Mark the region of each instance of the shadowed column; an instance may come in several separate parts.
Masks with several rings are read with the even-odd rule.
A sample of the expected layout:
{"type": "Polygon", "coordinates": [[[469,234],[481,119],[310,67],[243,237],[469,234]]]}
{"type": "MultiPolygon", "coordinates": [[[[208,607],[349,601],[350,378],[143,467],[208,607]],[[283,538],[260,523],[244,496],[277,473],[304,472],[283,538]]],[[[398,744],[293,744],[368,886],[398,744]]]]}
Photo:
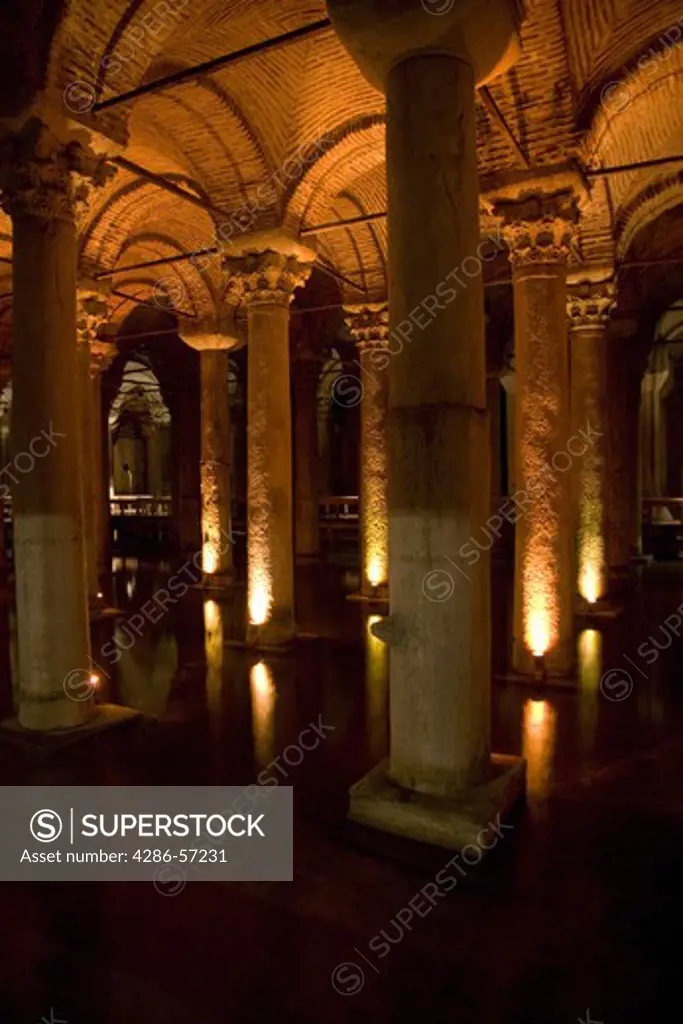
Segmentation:
{"type": "Polygon", "coordinates": [[[72,171],[92,176],[101,183],[107,178],[102,161],[92,158],[75,142],[63,147],[36,118],[5,142],[0,173],[4,205],[13,219],[14,340],[12,450],[31,470],[22,472],[13,488],[19,676],[19,723],[29,730],[54,730],[80,726],[94,714],[91,694],[76,700],[68,698],[64,684],[76,672],[89,671],[89,644],[81,485],[79,376],[76,331],[76,236],[72,171]]]}
{"type": "Polygon", "coordinates": [[[333,25],[370,83],[386,92],[390,336],[388,436],[389,580],[390,616],[372,626],[373,633],[390,646],[390,757],[351,789],[350,816],[360,822],[417,839],[459,849],[487,830],[481,817],[484,804],[504,813],[521,788],[523,772],[519,763],[490,758],[490,585],[488,553],[482,554],[464,571],[459,552],[489,516],[489,428],[486,408],[483,282],[481,276],[475,85],[505,70],[516,56],[515,9],[503,2],[449,6],[437,18],[412,0],[327,0],[333,25]],[[479,269],[467,272],[468,259],[479,269]]]}

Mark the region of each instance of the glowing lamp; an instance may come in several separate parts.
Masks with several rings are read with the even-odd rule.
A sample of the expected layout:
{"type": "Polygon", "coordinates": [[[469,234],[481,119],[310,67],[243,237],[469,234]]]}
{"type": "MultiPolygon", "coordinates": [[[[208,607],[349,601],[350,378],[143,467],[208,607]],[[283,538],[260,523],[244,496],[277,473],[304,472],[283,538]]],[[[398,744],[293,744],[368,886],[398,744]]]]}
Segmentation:
{"type": "Polygon", "coordinates": [[[265,624],[269,617],[271,605],[271,599],[270,590],[265,581],[257,580],[252,585],[250,589],[249,602],[249,615],[250,623],[257,626],[265,624]]]}
{"type": "Polygon", "coordinates": [[[212,575],[216,572],[217,566],[217,557],[215,549],[211,543],[204,543],[202,550],[202,562],[203,572],[208,575],[212,575]]]}
{"type": "Polygon", "coordinates": [[[370,557],[367,568],[367,577],[368,581],[373,588],[377,588],[383,581],[383,576],[382,565],[379,557],[375,555],[370,557]]]}
{"type": "Polygon", "coordinates": [[[589,604],[593,604],[598,600],[599,594],[599,575],[597,570],[592,566],[586,566],[582,571],[579,582],[579,593],[589,604]]]}

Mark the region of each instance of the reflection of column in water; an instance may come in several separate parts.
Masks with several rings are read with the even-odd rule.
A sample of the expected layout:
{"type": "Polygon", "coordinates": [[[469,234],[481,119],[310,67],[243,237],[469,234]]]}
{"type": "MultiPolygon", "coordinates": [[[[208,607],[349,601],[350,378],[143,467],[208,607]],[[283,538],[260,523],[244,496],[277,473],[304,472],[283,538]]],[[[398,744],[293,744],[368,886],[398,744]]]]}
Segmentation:
{"type": "Polygon", "coordinates": [[[387,748],[388,661],[388,647],[371,632],[371,627],[383,618],[378,615],[368,615],[366,622],[366,660],[365,664],[366,704],[366,735],[370,759],[373,764],[386,756],[387,748]]]}
{"type": "Polygon", "coordinates": [[[117,628],[114,636],[121,654],[117,669],[120,695],[124,704],[151,716],[162,717],[166,710],[172,682],[178,666],[177,642],[173,635],[165,634],[157,639],[143,635],[131,646],[130,631],[124,632],[117,628]]]}
{"type": "Polygon", "coordinates": [[[205,652],[207,666],[206,675],[206,699],[212,750],[215,754],[220,750],[221,736],[222,678],[224,633],[223,628],[223,611],[216,601],[209,599],[204,602],[205,652]]]}
{"type": "Polygon", "coordinates": [[[599,631],[591,629],[583,629],[579,635],[578,642],[578,664],[580,688],[580,714],[581,744],[584,751],[593,750],[600,692],[599,685],[602,673],[602,636],[599,631]]]}
{"type": "Polygon", "coordinates": [[[250,669],[250,683],[252,710],[252,726],[253,730],[255,759],[260,766],[267,766],[275,757],[275,721],[274,710],[277,696],[271,669],[261,660],[250,669]]]}
{"type": "Polygon", "coordinates": [[[547,701],[528,699],[523,706],[523,736],[522,753],[527,762],[527,792],[531,803],[547,797],[552,781],[555,743],[556,711],[547,701]]]}

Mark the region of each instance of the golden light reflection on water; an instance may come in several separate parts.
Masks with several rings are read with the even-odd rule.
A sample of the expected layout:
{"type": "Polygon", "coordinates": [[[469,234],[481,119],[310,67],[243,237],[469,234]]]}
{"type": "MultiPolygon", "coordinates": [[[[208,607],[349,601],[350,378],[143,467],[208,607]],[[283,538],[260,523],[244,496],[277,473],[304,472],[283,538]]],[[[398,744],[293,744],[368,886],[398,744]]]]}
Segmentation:
{"type": "Polygon", "coordinates": [[[277,696],[271,669],[261,660],[251,668],[250,675],[250,683],[252,714],[252,722],[255,756],[257,762],[261,765],[268,765],[275,755],[275,704],[277,696]]]}
{"type": "Polygon", "coordinates": [[[222,687],[222,676],[224,641],[223,618],[223,611],[216,601],[210,599],[205,601],[203,606],[205,635],[205,654],[207,666],[206,681],[207,706],[212,724],[212,731],[216,728],[220,711],[222,687]]]}
{"type": "Polygon", "coordinates": [[[523,732],[522,753],[527,762],[527,791],[530,802],[542,800],[548,795],[552,781],[556,736],[556,711],[548,701],[528,699],[523,706],[523,732]]]}
{"type": "Polygon", "coordinates": [[[388,685],[388,647],[372,633],[371,629],[374,624],[380,622],[383,617],[379,615],[368,615],[366,622],[365,636],[366,648],[366,724],[370,757],[374,760],[378,760],[385,755],[387,746],[387,707],[388,685]]]}
{"type": "Polygon", "coordinates": [[[577,644],[578,652],[578,667],[580,690],[580,719],[582,746],[586,749],[593,748],[599,705],[599,689],[602,672],[602,634],[596,629],[583,629],[579,635],[577,644]]]}

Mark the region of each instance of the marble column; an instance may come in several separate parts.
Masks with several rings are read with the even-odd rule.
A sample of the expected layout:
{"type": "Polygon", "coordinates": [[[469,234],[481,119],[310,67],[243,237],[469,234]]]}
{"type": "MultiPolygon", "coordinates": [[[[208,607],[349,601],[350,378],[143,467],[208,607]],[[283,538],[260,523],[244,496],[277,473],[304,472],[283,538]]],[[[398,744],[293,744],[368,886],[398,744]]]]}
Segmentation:
{"type": "Polygon", "coordinates": [[[578,438],[582,429],[589,434],[591,441],[583,455],[576,457],[571,469],[572,507],[576,540],[575,560],[577,593],[586,606],[594,605],[606,597],[608,580],[606,527],[607,480],[606,476],[608,435],[607,412],[607,370],[605,337],[610,315],[615,306],[615,289],[613,281],[585,280],[571,280],[568,301],[570,352],[571,401],[570,434],[578,438]]]}
{"type": "Polygon", "coordinates": [[[41,731],[68,729],[82,725],[94,715],[92,693],[75,700],[69,692],[75,673],[88,674],[90,653],[83,527],[80,448],[80,403],[76,322],[76,273],[77,249],[74,205],[85,179],[103,183],[107,176],[103,162],[91,156],[75,140],[63,146],[35,117],[21,131],[5,139],[0,157],[0,184],[3,190],[3,205],[13,220],[13,372],[12,449],[19,472],[13,488],[14,537],[19,678],[19,724],[26,729],[41,731]]]}
{"type": "Polygon", "coordinates": [[[368,598],[386,598],[388,594],[389,553],[388,462],[387,424],[389,400],[389,365],[391,358],[387,350],[389,330],[389,310],[386,302],[380,304],[345,306],[346,320],[359,352],[361,399],[359,539],[361,575],[361,595],[368,598]]]}
{"type": "Polygon", "coordinates": [[[642,389],[643,443],[643,490],[646,497],[654,497],[665,496],[666,471],[667,463],[665,418],[663,412],[664,399],[671,384],[668,354],[664,348],[654,350],[647,372],[644,374],[642,389]]]}
{"type": "Polygon", "coordinates": [[[294,523],[295,551],[297,560],[307,563],[318,558],[319,550],[318,461],[317,395],[320,372],[320,365],[317,355],[314,351],[306,349],[297,353],[297,357],[292,366],[292,379],[294,402],[294,502],[295,506],[294,523]]]}
{"type": "Polygon", "coordinates": [[[486,381],[486,388],[487,406],[489,417],[489,441],[491,456],[491,497],[490,510],[492,515],[497,513],[503,500],[502,489],[502,439],[501,404],[502,400],[500,375],[497,371],[488,375],[486,381]]]}
{"type": "Polygon", "coordinates": [[[92,506],[94,518],[95,561],[100,590],[106,586],[104,579],[111,574],[111,565],[109,536],[110,526],[108,471],[109,452],[108,427],[103,419],[102,400],[102,375],[117,355],[117,345],[113,340],[97,337],[90,342],[90,392],[91,416],[93,428],[91,436],[91,477],[90,481],[92,506]]]}
{"type": "Polygon", "coordinates": [[[93,386],[92,369],[92,347],[96,342],[98,334],[108,319],[109,309],[103,293],[99,292],[95,284],[89,285],[79,282],[77,294],[77,328],[81,422],[80,427],[83,519],[88,590],[88,601],[91,614],[96,612],[102,605],[102,593],[100,587],[100,557],[102,521],[100,505],[102,498],[100,482],[101,466],[101,405],[99,393],[99,380],[96,394],[93,386]]]}
{"type": "Polygon", "coordinates": [[[228,258],[223,262],[233,287],[241,293],[248,312],[247,429],[248,489],[247,501],[248,603],[247,642],[256,646],[280,646],[291,641],[295,633],[293,561],[292,438],[289,344],[290,305],[295,289],[304,285],[311,271],[311,265],[293,256],[270,250],[260,254],[250,254],[241,259],[228,258]]]}
{"type": "Polygon", "coordinates": [[[510,496],[516,492],[516,467],[515,463],[516,453],[516,437],[515,433],[516,419],[516,402],[517,398],[516,389],[517,378],[515,368],[510,368],[501,376],[500,381],[505,393],[506,431],[507,453],[507,492],[510,496]]]}
{"type": "Polygon", "coordinates": [[[515,29],[511,9],[504,3],[489,6],[486,18],[472,5],[452,7],[437,18],[410,0],[371,5],[359,0],[327,0],[333,26],[369,81],[386,93],[390,309],[388,445],[390,617],[371,626],[374,634],[388,643],[390,663],[390,757],[351,789],[350,814],[356,821],[458,850],[482,830],[483,791],[502,814],[521,780],[521,767],[490,758],[490,563],[486,552],[468,565],[459,553],[489,515],[489,429],[486,409],[484,303],[481,273],[468,273],[480,243],[475,94],[476,84],[507,68],[515,52],[515,29]]]}
{"type": "MultiPolygon", "coordinates": [[[[8,482],[0,485],[0,584],[5,582],[8,574],[7,541],[5,526],[5,499],[10,496],[11,490],[8,482]]],[[[8,427],[5,417],[5,409],[0,405],[0,468],[4,469],[8,462],[8,446],[7,442],[8,436],[8,427]]],[[[11,378],[11,364],[4,360],[0,360],[0,397],[11,378]]]]}
{"type": "Polygon", "coordinates": [[[513,276],[517,386],[516,419],[516,481],[519,515],[516,522],[513,666],[518,673],[530,676],[534,671],[534,659],[543,655],[546,672],[553,674],[569,674],[574,664],[572,542],[569,472],[574,456],[568,453],[570,402],[566,302],[567,298],[567,260],[578,212],[570,189],[550,195],[533,194],[519,200],[503,200],[495,206],[496,213],[503,218],[503,233],[509,247],[513,276]]]}
{"type": "Polygon", "coordinates": [[[234,304],[218,317],[184,326],[179,333],[185,342],[200,353],[201,462],[201,513],[203,585],[222,589],[233,581],[233,549],[231,519],[232,498],[231,491],[230,446],[229,352],[241,345],[242,339],[234,314],[234,304]]]}

